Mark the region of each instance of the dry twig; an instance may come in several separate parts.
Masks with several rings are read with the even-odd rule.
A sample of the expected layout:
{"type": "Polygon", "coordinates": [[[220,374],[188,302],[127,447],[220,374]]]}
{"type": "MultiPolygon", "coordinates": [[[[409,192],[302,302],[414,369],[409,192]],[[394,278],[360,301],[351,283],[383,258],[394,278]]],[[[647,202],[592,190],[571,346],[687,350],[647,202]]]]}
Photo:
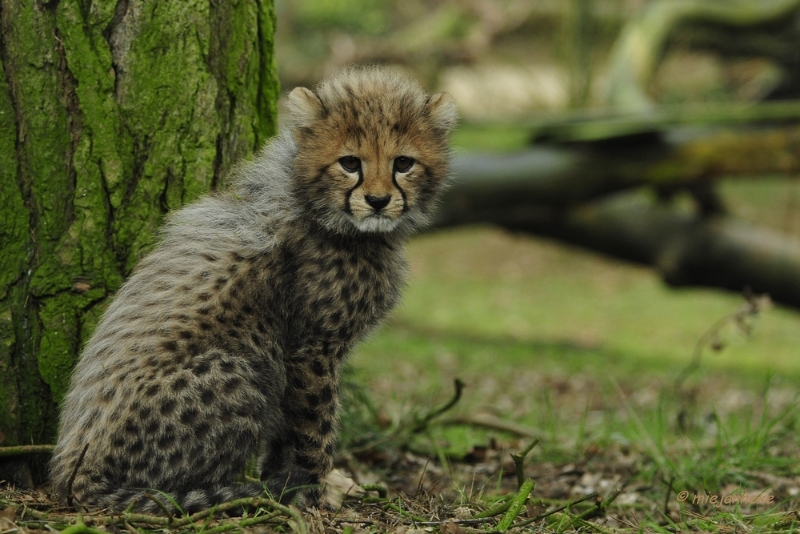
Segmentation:
{"type": "Polygon", "coordinates": [[[518,485],[520,489],[525,482],[524,467],[525,458],[539,442],[538,438],[532,441],[524,450],[517,454],[510,454],[515,465],[518,485]]]}
{"type": "Polygon", "coordinates": [[[497,526],[497,530],[502,533],[507,531],[511,526],[513,522],[519,514],[529,497],[532,490],[534,489],[535,483],[533,479],[527,479],[521,486],[517,494],[511,502],[508,510],[503,518],[497,526]]]}

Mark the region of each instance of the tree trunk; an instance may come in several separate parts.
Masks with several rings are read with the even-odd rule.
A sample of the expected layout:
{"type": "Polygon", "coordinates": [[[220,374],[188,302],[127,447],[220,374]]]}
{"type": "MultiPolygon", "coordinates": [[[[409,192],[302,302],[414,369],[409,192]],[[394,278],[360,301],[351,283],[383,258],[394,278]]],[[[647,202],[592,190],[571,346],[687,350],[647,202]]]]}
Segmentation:
{"type": "Polygon", "coordinates": [[[58,405],[65,393],[73,364],[104,309],[106,301],[153,242],[153,233],[165,213],[221,184],[233,162],[253,152],[275,129],[278,85],[273,54],[274,13],[272,0],[243,0],[239,2],[131,0],[96,2],[88,0],[0,0],[0,399],[0,446],[54,442],[58,405]]]}

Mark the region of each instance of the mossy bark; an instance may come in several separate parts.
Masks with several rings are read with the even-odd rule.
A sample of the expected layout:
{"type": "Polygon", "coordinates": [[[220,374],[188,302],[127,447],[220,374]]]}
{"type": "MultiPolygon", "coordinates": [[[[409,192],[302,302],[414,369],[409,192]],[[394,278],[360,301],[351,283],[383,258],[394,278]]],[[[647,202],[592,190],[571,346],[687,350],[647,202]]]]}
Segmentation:
{"type": "Polygon", "coordinates": [[[0,445],[51,443],[55,438],[58,404],[66,392],[70,371],[110,297],[154,241],[154,233],[165,213],[222,184],[234,162],[249,155],[275,131],[278,87],[272,42],[275,20],[272,0],[183,0],[177,3],[154,0],[122,0],[103,2],[88,0],[0,0],[0,277],[0,445]]]}

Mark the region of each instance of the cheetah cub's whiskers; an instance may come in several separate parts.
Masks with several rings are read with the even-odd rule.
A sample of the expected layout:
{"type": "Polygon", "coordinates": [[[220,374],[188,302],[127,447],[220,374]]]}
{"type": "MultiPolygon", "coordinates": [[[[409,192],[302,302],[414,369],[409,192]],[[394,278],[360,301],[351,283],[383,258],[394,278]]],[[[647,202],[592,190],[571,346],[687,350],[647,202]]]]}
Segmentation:
{"type": "Polygon", "coordinates": [[[347,69],[311,90],[299,87],[289,94],[290,125],[252,162],[237,169],[231,192],[210,196],[171,215],[159,246],[141,261],[109,307],[77,364],[62,409],[59,438],[51,464],[52,487],[62,500],[121,511],[129,507],[152,514],[174,509],[170,499],[190,513],[233,498],[260,495],[266,490],[288,501],[298,486],[306,504],[320,504],[320,483],[333,469],[338,415],[340,365],[352,346],[382,319],[397,302],[406,277],[402,246],[407,236],[429,220],[437,195],[448,178],[449,134],[458,119],[454,103],[447,94],[426,95],[417,84],[382,68],[347,69]],[[236,484],[248,461],[257,455],[263,484],[236,484]]]}

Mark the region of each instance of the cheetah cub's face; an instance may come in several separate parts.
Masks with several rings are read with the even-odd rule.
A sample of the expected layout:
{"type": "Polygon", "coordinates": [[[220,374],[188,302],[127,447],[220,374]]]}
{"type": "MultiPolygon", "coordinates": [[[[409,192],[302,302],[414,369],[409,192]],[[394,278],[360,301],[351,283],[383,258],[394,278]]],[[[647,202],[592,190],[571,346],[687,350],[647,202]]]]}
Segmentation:
{"type": "MultiPolygon", "coordinates": [[[[360,150],[356,147],[352,148],[344,147],[346,152],[353,152],[338,159],[340,169],[334,165],[330,174],[337,175],[343,184],[351,185],[345,200],[343,210],[351,216],[354,224],[359,230],[369,232],[389,232],[397,227],[404,212],[408,209],[407,192],[413,189],[413,184],[420,167],[415,168],[416,159],[412,156],[398,155],[393,158],[387,157],[375,150],[360,150]]],[[[403,152],[414,153],[411,147],[397,147],[403,152]]]]}
{"type": "Polygon", "coordinates": [[[448,94],[440,93],[429,98],[417,84],[395,74],[375,69],[355,69],[346,71],[322,84],[313,91],[300,87],[290,93],[289,101],[298,153],[295,162],[296,179],[295,190],[304,209],[326,227],[342,232],[384,233],[399,230],[409,231],[427,222],[436,196],[448,174],[449,133],[457,121],[455,106],[448,94]]]}

